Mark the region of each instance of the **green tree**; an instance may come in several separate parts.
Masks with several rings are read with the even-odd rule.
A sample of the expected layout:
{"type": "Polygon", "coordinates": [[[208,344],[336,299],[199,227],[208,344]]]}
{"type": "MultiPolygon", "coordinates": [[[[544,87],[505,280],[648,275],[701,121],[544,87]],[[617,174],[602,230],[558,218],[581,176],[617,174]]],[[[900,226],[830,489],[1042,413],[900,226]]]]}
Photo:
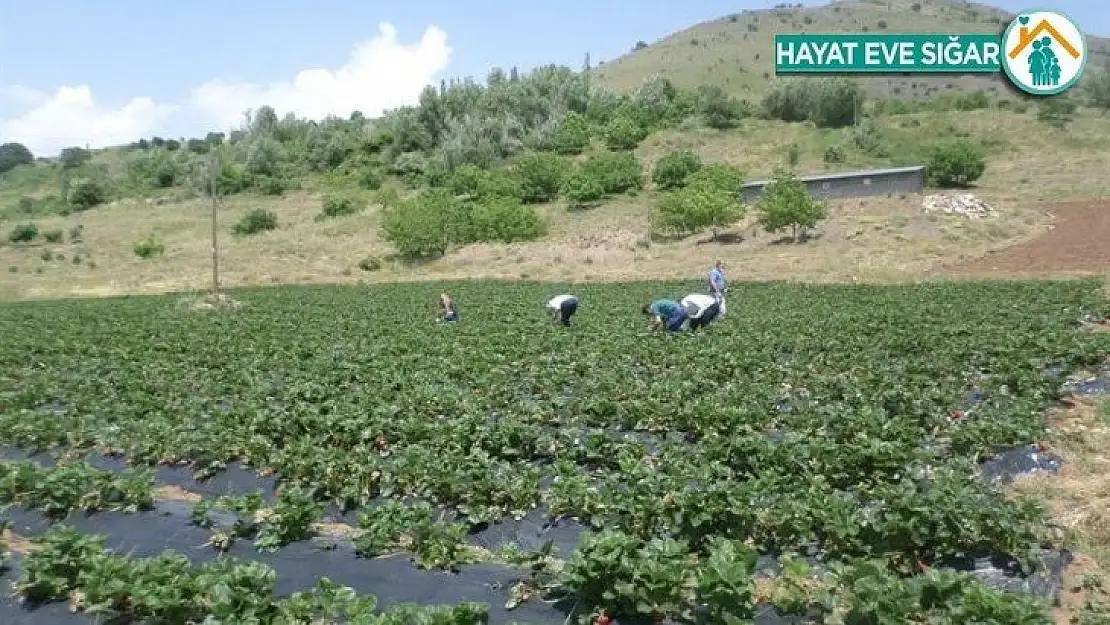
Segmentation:
{"type": "Polygon", "coordinates": [[[564,155],[578,155],[588,147],[591,139],[589,125],[584,116],[572,111],[558,124],[552,138],[552,148],[556,153],[564,155]]]}
{"type": "Polygon", "coordinates": [[[28,165],[34,163],[34,158],[32,153],[27,147],[22,144],[13,142],[9,142],[0,145],[0,174],[4,173],[20,165],[28,165]]]}
{"type": "Polygon", "coordinates": [[[467,240],[471,242],[495,242],[510,243],[534,240],[543,236],[546,232],[546,225],[542,218],[532,206],[521,203],[519,199],[505,196],[493,196],[485,198],[471,205],[466,215],[467,221],[467,240]]]}
{"type": "Polygon", "coordinates": [[[383,236],[393,244],[399,255],[412,258],[443,256],[451,245],[465,239],[468,225],[464,207],[452,197],[446,189],[435,188],[424,190],[415,199],[403,200],[383,206],[383,236]]]}
{"type": "Polygon", "coordinates": [[[826,215],[826,208],[822,202],[811,197],[805,184],[797,179],[789,170],[780,168],[776,171],[772,181],[765,187],[757,206],[759,212],[758,222],[766,231],[774,234],[790,226],[794,241],[799,240],[799,235],[805,238],[807,230],[815,227],[826,215]]]}
{"type": "Polygon", "coordinates": [[[652,172],[652,180],[655,186],[663,190],[670,190],[684,186],[687,177],[702,168],[701,158],[695,152],[688,150],[677,150],[666,154],[657,161],[652,172]]]}
{"type": "Polygon", "coordinates": [[[556,198],[570,169],[569,163],[563,158],[555,154],[539,152],[527,154],[520,158],[515,168],[515,174],[520,183],[521,195],[522,200],[528,203],[548,202],[556,198]]]}
{"type": "Polygon", "coordinates": [[[927,165],[927,174],[931,184],[938,187],[962,187],[970,184],[981,177],[986,168],[985,158],[980,148],[965,139],[960,139],[953,141],[936,145],[931,148],[927,165]]]}
{"type": "Polygon", "coordinates": [[[89,151],[79,147],[68,147],[63,149],[60,156],[60,160],[64,169],[73,169],[78,167],[91,159],[91,154],[89,151]]]}
{"type": "Polygon", "coordinates": [[[635,119],[629,115],[620,115],[610,120],[605,129],[605,141],[610,150],[631,150],[636,148],[642,140],[646,137],[647,133],[643,126],[635,119]]]}
{"type": "Polygon", "coordinates": [[[581,168],[577,168],[564,180],[563,193],[567,200],[569,208],[574,209],[586,208],[595,204],[605,196],[605,189],[601,182],[593,175],[581,168]]]}
{"type": "Polygon", "coordinates": [[[734,223],[744,216],[744,208],[740,201],[740,193],[743,183],[743,176],[738,170],[725,164],[713,164],[704,167],[688,177],[685,187],[664,194],[657,203],[660,225],[664,228],[680,234],[690,234],[707,228],[711,230],[714,241],[718,238],[721,229],[734,223]]]}
{"type": "Polygon", "coordinates": [[[83,177],[70,180],[67,191],[66,200],[69,205],[79,210],[91,208],[104,202],[107,198],[107,191],[103,184],[95,180],[83,177]]]}
{"type": "Polygon", "coordinates": [[[592,177],[599,182],[605,193],[611,194],[642,190],[644,183],[644,166],[632,152],[621,151],[619,152],[605,152],[591,156],[582,164],[581,169],[585,174],[592,177]]]}

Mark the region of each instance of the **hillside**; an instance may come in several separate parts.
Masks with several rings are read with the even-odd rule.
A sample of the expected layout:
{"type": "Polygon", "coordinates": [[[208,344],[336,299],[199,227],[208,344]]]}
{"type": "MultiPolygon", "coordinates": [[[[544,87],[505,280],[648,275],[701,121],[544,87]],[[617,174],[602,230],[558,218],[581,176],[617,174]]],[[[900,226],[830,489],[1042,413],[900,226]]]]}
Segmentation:
{"type": "MultiPolygon", "coordinates": [[[[643,63],[665,47],[661,43],[601,69],[603,78],[554,66],[525,73],[491,71],[488,84],[459,80],[425,90],[418,106],[399,109],[377,119],[282,120],[267,106],[237,132],[191,139],[139,138],[130,146],[87,153],[77,149],[0,173],[0,299],[45,298],[203,289],[211,278],[211,203],[206,197],[206,169],[216,155],[221,272],[224,286],[475,278],[569,281],[681,278],[700,274],[717,258],[725,261],[736,278],[823,281],[913,280],[1037,237],[1055,224],[1069,247],[1083,248],[1085,237],[1097,241],[1103,230],[1078,226],[1096,203],[1071,214],[1057,202],[1110,197],[1110,120],[1106,101],[1081,90],[1065,98],[1012,101],[966,91],[958,97],[921,87],[916,93],[862,98],[851,81],[827,79],[777,85],[781,109],[705,87],[715,76],[678,75],[643,81],[658,73],[646,68],[633,93],[612,92],[621,63],[643,63]],[[656,176],[663,158],[685,151],[696,157],[706,185],[767,178],[782,166],[801,174],[927,163],[937,149],[955,147],[984,159],[968,190],[996,209],[995,217],[979,220],[925,213],[919,194],[829,201],[812,238],[784,246],[783,230],[761,228],[759,206],[742,206],[731,200],[714,222],[661,221],[665,205],[696,216],[701,195],[668,191],[656,176]]],[[[1041,273],[1110,271],[1098,254],[1061,264],[1040,257],[1041,273]]],[[[879,8],[840,4],[815,10],[818,17],[879,8]]],[[[720,22],[746,28],[742,19],[768,21],[775,11],[720,22]]],[[[978,271],[1002,274],[1023,269],[1015,262],[978,271]]],[[[882,9],[895,30],[895,16],[917,12],[882,9]]],[[[945,9],[932,5],[922,13],[946,16],[945,9]]]]}
{"type": "MultiPolygon", "coordinates": [[[[594,74],[600,83],[610,88],[623,91],[635,90],[649,76],[660,75],[680,86],[690,87],[703,84],[717,85],[736,96],[756,101],[762,96],[774,74],[773,37],[780,32],[1000,32],[1013,17],[1010,13],[988,6],[957,0],[936,0],[921,2],[914,0],[845,0],[818,7],[796,7],[762,10],[749,10],[693,26],[633,51],[598,68],[594,74]]],[[[973,91],[981,89],[1003,95],[1011,92],[1011,88],[1001,75],[983,76],[887,76],[863,78],[862,82],[871,94],[910,98],[930,97],[950,91],[973,91]]],[[[1093,54],[1088,64],[1087,80],[1110,60],[1110,39],[1087,34],[1089,47],[1093,54]]]]}

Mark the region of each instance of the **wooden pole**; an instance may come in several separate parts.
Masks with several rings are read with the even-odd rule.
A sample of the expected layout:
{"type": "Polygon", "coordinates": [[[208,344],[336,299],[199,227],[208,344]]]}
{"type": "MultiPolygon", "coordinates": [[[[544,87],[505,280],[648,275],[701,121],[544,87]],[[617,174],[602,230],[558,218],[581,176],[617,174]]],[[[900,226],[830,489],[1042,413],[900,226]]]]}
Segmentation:
{"type": "Polygon", "coordinates": [[[214,297],[218,302],[220,285],[219,280],[219,259],[218,226],[217,178],[219,167],[219,154],[214,150],[208,168],[208,188],[211,200],[211,224],[212,246],[212,277],[213,283],[212,288],[214,297]]]}

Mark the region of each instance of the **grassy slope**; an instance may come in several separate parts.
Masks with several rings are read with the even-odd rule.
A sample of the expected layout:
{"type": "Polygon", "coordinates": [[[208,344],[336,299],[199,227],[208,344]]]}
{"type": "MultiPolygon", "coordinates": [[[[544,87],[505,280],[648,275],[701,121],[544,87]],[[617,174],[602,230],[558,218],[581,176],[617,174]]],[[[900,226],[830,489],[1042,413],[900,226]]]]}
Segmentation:
{"type": "MultiPolygon", "coordinates": [[[[682,277],[700,273],[717,257],[729,262],[734,276],[759,279],[878,280],[913,278],[937,261],[975,255],[1035,235],[1048,220],[1042,201],[1110,196],[1110,118],[1086,111],[1064,131],[1050,131],[1035,120],[1035,112],[988,110],[967,113],[938,112],[877,118],[892,156],[878,159],[852,147],[851,130],[827,131],[804,125],[750,119],[729,133],[687,128],[650,136],[636,152],[648,166],[672,148],[697,150],[707,162],[724,161],[742,168],[748,179],[762,178],[786,160],[790,144],[798,147],[800,173],[829,169],[821,157],[828,145],[846,146],[847,161],[836,170],[920,161],[928,140],[966,136],[988,148],[988,170],[975,192],[1000,210],[1000,218],[979,221],[923,215],[919,197],[834,201],[820,238],[803,246],[779,246],[770,235],[756,233],[749,221],[736,226],[731,244],[705,244],[699,236],[673,242],[646,242],[653,193],[613,198],[591,211],[568,212],[561,202],[541,207],[551,226],[548,238],[529,244],[471,246],[417,268],[387,261],[379,272],[365,273],[357,265],[366,256],[386,257],[391,249],[379,236],[373,206],[358,216],[315,222],[324,180],[307,180],[306,190],[282,198],[239,196],[229,199],[221,215],[224,274],[227,285],[482,277],[576,280],[682,277]],[[232,223],[247,211],[260,206],[277,212],[281,225],[277,231],[241,240],[226,235],[232,223]]],[[[22,246],[0,245],[0,299],[131,293],[203,288],[210,279],[210,226],[208,205],[193,201],[154,204],[141,200],[126,200],[75,215],[35,218],[41,231],[84,225],[83,242],[22,246]],[[140,261],[133,252],[134,243],[153,234],[166,244],[165,257],[140,261]]],[[[19,197],[57,194],[60,184],[54,167],[19,168],[0,177],[0,236],[28,217],[10,211],[19,197]]],[[[748,15],[696,27],[667,39],[687,54],[690,32],[736,31],[736,39],[705,37],[697,58],[736,58],[729,50],[732,44],[754,55],[755,43],[743,41],[748,15]]],[[[664,41],[604,69],[612,86],[635,85],[644,76],[631,70],[651,60],[662,71],[673,71],[675,59],[664,41]]],[[[893,31],[917,17],[911,10],[855,4],[792,12],[820,19],[844,19],[857,13],[885,19],[893,31]]],[[[719,68],[713,75],[680,72],[672,77],[685,85],[729,74],[719,68]]],[[[95,154],[96,162],[122,168],[124,154],[111,150],[95,154]]],[[[761,27],[753,36],[766,37],[760,49],[770,50],[772,29],[761,27]]],[[[930,5],[921,12],[935,16],[957,10],[930,5]]],[[[736,75],[759,85],[752,72],[736,75]]],[[[772,22],[772,13],[761,13],[760,23],[772,22]]],[[[950,28],[954,18],[933,18],[950,28]]]]}
{"type": "MultiPolygon", "coordinates": [[[[920,2],[920,11],[911,10],[916,0],[837,1],[827,6],[747,11],[693,26],[606,64],[595,70],[599,83],[618,90],[636,89],[648,75],[659,74],[682,86],[716,84],[737,96],[755,102],[761,97],[774,73],[773,41],[775,33],[812,32],[882,32],[879,22],[884,22],[886,32],[1000,32],[1012,17],[1010,13],[990,7],[956,1],[928,0],[920,2]]],[[[865,78],[864,83],[872,94],[898,95],[902,97],[926,97],[952,90],[989,90],[1002,94],[1010,92],[1011,86],[1000,76],[919,76],[865,78]]],[[[1089,68],[1102,68],[1110,57],[1110,39],[1088,36],[1088,45],[1093,54],[1088,63],[1089,68]]]]}

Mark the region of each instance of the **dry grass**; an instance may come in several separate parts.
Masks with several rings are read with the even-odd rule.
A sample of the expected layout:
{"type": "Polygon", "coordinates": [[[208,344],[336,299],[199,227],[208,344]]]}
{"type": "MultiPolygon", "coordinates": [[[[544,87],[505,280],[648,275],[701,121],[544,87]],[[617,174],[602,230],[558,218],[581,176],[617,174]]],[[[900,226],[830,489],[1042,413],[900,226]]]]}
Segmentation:
{"type": "Polygon", "coordinates": [[[192,503],[196,503],[204,499],[200,494],[188,491],[180,487],[171,485],[164,485],[156,488],[154,492],[154,497],[156,500],[171,501],[178,501],[192,503]]]}
{"type": "Polygon", "coordinates": [[[1054,522],[1064,529],[1068,547],[1078,554],[1075,561],[1065,572],[1065,589],[1061,596],[1061,605],[1053,612],[1058,623],[1071,623],[1073,618],[1084,612],[1090,612],[1097,603],[1107,603],[1110,584],[1103,589],[1095,587],[1091,581],[1105,579],[1110,570],[1110,450],[1110,400],[1096,401],[1073,398],[1069,400],[1070,407],[1051,413],[1049,420],[1053,427],[1052,449],[1064,458],[1065,462],[1058,476],[1035,476],[1020,480],[1013,485],[1015,491],[1040,498],[1048,505],[1054,522]]]}
{"type": "MultiPolygon", "coordinates": [[[[842,1],[828,6],[763,10],[752,10],[695,25],[602,65],[595,71],[598,83],[624,92],[634,90],[649,76],[660,75],[681,86],[716,85],[737,96],[754,102],[761,98],[774,74],[774,35],[779,33],[824,32],[913,32],[1000,33],[1009,17],[997,9],[936,0],[919,2],[919,11],[911,10],[916,0],[842,1]]],[[[917,76],[866,77],[862,82],[872,93],[911,97],[929,97],[951,92],[984,89],[1001,95],[1009,95],[1001,76],[917,76]]],[[[1088,36],[1088,45],[1093,57],[1087,67],[1102,68],[1110,50],[1105,38],[1088,36]]]]}
{"type": "Polygon", "coordinates": [[[6,545],[9,551],[19,554],[27,554],[34,546],[29,540],[8,530],[4,530],[0,536],[0,542],[6,545]]]}
{"type": "MultiPolygon", "coordinates": [[[[583,281],[676,278],[700,274],[715,258],[725,260],[734,279],[780,279],[822,282],[914,280],[939,263],[975,257],[1040,234],[1051,220],[1046,201],[1110,195],[1110,149],[1110,119],[1086,113],[1061,133],[1029,133],[1032,115],[982,111],[962,114],[920,114],[881,119],[887,140],[896,154],[919,149],[920,138],[962,135],[992,141],[987,173],[973,191],[999,210],[999,217],[982,221],[923,214],[920,195],[833,201],[829,220],[820,228],[819,237],[800,245],[775,243],[777,237],[756,231],[748,219],[728,232],[730,243],[707,242],[705,235],[670,242],[648,241],[653,191],[611,199],[593,210],[570,212],[560,203],[539,207],[550,223],[550,235],[541,241],[510,245],[476,245],[452,252],[441,260],[414,265],[389,260],[390,246],[378,235],[378,218],[373,206],[360,214],[317,222],[319,196],[301,191],[282,198],[232,197],[221,212],[221,284],[228,287],[282,284],[475,278],[583,281]],[[231,225],[249,210],[263,207],[278,214],[278,230],[242,238],[229,235],[231,225]],[[384,260],[380,271],[362,271],[358,265],[368,255],[384,260]]],[[[83,242],[0,247],[0,299],[37,299],[203,290],[211,285],[210,219],[207,205],[199,200],[158,206],[132,200],[70,216],[39,219],[40,231],[83,225],[83,242]],[[165,255],[144,260],[134,255],[134,243],[151,235],[165,243],[165,255]]],[[[750,121],[732,132],[668,131],[649,138],[637,153],[648,164],[674,148],[696,149],[706,162],[724,161],[742,168],[750,179],[766,177],[786,158],[784,145],[799,145],[798,172],[822,172],[825,146],[846,142],[849,131],[823,131],[801,124],[750,121]]],[[[842,170],[878,164],[877,160],[852,151],[842,170]]],[[[0,233],[9,230],[16,222],[0,220],[0,233]]]]}

